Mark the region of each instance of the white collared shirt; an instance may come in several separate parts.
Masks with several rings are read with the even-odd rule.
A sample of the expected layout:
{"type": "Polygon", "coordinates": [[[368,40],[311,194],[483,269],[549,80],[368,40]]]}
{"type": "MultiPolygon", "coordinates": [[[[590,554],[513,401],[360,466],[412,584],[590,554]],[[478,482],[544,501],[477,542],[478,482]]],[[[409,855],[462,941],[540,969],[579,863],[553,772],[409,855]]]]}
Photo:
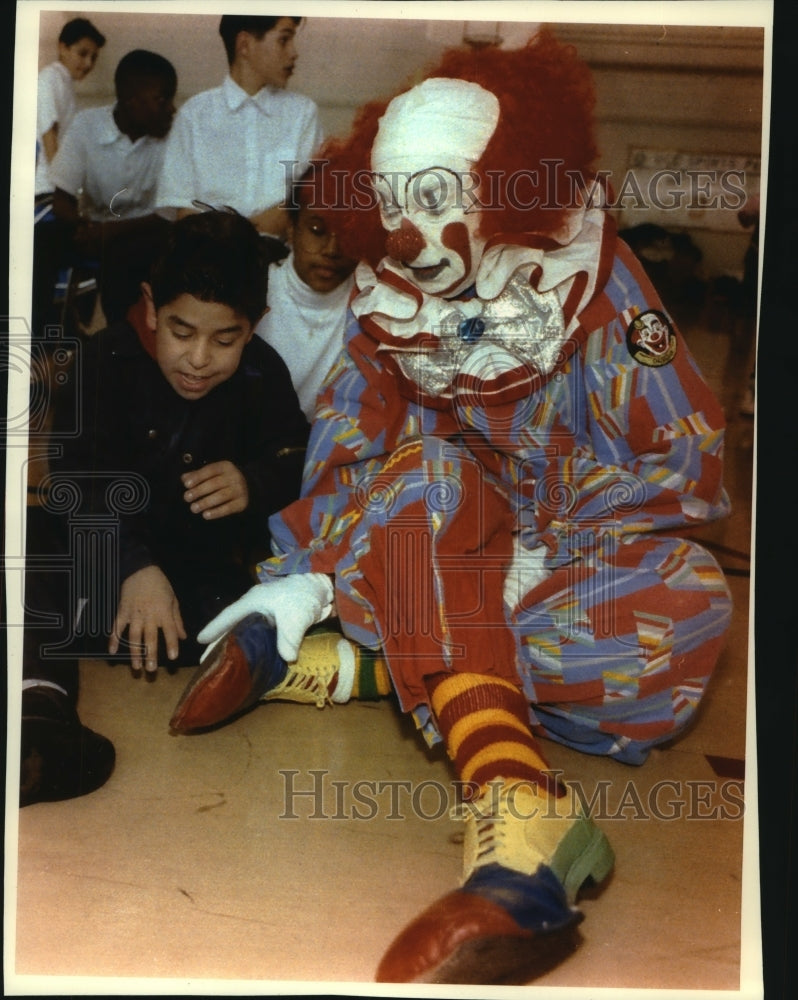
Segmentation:
{"type": "Polygon", "coordinates": [[[85,200],[85,212],[92,220],[105,221],[144,216],[155,211],[155,194],[166,148],[166,140],[144,135],[134,142],[120,131],[113,118],[113,105],[78,112],[65,136],[51,165],[51,174],[54,185],[76,198],[82,189],[85,200]]]}
{"type": "Polygon", "coordinates": [[[216,208],[229,207],[248,217],[283,202],[289,193],[292,180],[304,170],[322,138],[316,104],[307,96],[266,86],[251,97],[228,76],[221,86],[194,95],[178,111],[168,138],[166,157],[157,196],[157,203],[162,207],[193,208],[195,199],[216,208]],[[296,164],[293,172],[282,165],[281,160],[296,164]]]}
{"type": "Polygon", "coordinates": [[[37,140],[35,186],[35,195],[51,192],[55,189],[50,176],[49,163],[42,144],[42,138],[54,125],[58,124],[58,141],[61,142],[74,116],[76,109],[76,102],[73,82],[68,70],[61,62],[53,62],[42,69],[38,76],[37,91],[37,140]]]}

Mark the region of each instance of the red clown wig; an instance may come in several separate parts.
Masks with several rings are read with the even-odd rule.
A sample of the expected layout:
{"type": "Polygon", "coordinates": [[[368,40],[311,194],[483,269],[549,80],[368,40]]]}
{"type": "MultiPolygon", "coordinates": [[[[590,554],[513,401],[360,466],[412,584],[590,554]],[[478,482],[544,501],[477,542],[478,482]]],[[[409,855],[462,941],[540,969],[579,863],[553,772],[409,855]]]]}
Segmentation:
{"type": "MultiPolygon", "coordinates": [[[[523,48],[507,51],[495,48],[450,50],[424,77],[455,78],[477,83],[497,96],[501,107],[498,124],[476,168],[480,184],[479,199],[484,208],[479,233],[485,239],[518,232],[555,233],[561,226],[568,209],[579,203],[579,190],[588,190],[597,153],[593,123],[594,93],[590,70],[579,59],[573,47],[560,44],[545,28],[523,48]]],[[[330,218],[344,252],[375,267],[385,254],[385,239],[375,198],[369,184],[371,149],[389,99],[368,103],[359,113],[348,138],[328,140],[317,158],[323,161],[323,206],[335,213],[330,218]]]]}

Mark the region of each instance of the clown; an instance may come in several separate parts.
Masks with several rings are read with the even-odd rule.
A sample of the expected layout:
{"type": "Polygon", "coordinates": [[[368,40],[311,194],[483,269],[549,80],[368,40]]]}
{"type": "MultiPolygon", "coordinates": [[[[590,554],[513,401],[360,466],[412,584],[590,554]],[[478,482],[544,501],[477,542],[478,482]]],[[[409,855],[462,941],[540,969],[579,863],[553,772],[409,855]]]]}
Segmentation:
{"type": "Polygon", "coordinates": [[[618,240],[595,177],[590,75],[572,52],[543,31],[522,50],[449,53],[426,80],[384,104],[364,108],[350,139],[328,145],[330,179],[348,178],[343,210],[324,191],[345,251],[359,258],[344,349],[323,390],[310,441],[301,499],[271,520],[274,557],[259,567],[261,582],[207,626],[199,638],[214,645],[171,720],[179,732],[219,723],[261,699],[344,701],[364,690],[393,690],[430,744],[442,740],[466,795],[463,885],[431,905],[391,943],[376,974],[380,982],[527,982],[567,955],[578,941],[576,896],[586,881],[603,882],[615,862],[607,837],[587,815],[574,787],[551,773],[539,737],[640,765],[652,747],[673,739],[693,717],[723,644],[730,616],[729,593],[719,566],[704,549],[670,533],[726,514],[728,505],[722,482],[723,414],[630,250],[618,240]],[[343,634],[320,653],[319,638],[307,630],[334,614],[343,634]]]}

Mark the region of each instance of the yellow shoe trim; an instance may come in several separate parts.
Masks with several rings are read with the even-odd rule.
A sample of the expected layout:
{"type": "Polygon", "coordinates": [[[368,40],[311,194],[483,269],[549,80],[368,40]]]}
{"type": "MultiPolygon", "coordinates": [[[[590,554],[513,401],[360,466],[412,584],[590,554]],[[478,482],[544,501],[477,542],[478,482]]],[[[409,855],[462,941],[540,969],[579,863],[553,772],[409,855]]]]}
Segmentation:
{"type": "Polygon", "coordinates": [[[534,793],[529,783],[491,782],[485,793],[472,804],[465,804],[464,870],[463,881],[467,880],[476,868],[495,863],[531,876],[542,863],[553,869],[573,899],[586,876],[595,874],[598,880],[607,875],[615,858],[606,838],[584,813],[580,799],[570,787],[566,786],[567,794],[559,798],[534,793]]]}
{"type": "Polygon", "coordinates": [[[282,700],[315,705],[319,708],[332,703],[330,692],[330,685],[341,664],[337,646],[341,639],[340,632],[325,631],[307,635],[301,644],[296,662],[289,664],[287,674],[283,681],[264,696],[263,701],[282,700]]]}

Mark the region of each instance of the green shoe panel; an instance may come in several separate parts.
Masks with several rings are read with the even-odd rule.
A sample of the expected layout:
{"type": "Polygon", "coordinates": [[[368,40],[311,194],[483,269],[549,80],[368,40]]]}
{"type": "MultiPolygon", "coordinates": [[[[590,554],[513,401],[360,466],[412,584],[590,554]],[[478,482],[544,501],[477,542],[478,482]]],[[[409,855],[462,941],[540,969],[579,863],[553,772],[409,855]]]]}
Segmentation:
{"type": "Polygon", "coordinates": [[[589,818],[581,815],[565,834],[558,845],[549,865],[565,888],[569,904],[574,902],[580,889],[589,877],[598,885],[609,875],[614,865],[615,855],[607,837],[589,818]]]}

